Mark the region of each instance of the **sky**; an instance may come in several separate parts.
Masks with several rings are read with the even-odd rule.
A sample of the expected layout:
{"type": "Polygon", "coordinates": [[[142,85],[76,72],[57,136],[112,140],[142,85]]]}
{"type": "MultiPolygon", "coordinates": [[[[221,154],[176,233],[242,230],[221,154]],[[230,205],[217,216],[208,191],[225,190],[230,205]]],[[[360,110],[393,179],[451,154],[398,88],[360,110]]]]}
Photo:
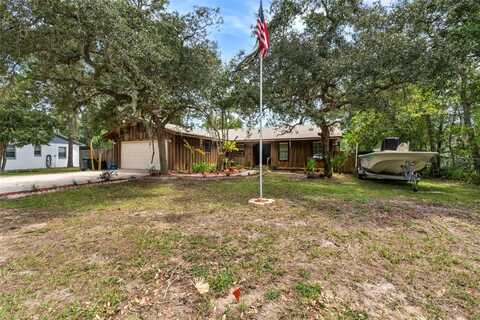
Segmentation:
{"type": "MultiPolygon", "coordinates": [[[[203,6],[220,9],[220,14],[223,19],[223,24],[211,31],[210,38],[218,43],[223,62],[228,61],[242,50],[249,52],[254,50],[255,43],[255,39],[251,34],[252,27],[256,22],[256,17],[259,6],[259,0],[170,0],[170,6],[181,13],[185,13],[191,11],[194,6],[203,6]]],[[[264,12],[270,7],[271,0],[263,0],[264,12]]]]}
{"type": "MultiPolygon", "coordinates": [[[[227,62],[242,50],[249,53],[254,49],[255,43],[255,39],[252,35],[252,28],[255,24],[260,0],[170,0],[170,7],[175,10],[181,13],[191,12],[194,6],[203,6],[220,9],[220,14],[223,18],[223,24],[211,31],[210,38],[218,43],[220,53],[223,61],[227,62]]],[[[272,0],[263,0],[264,11],[268,22],[268,17],[267,12],[272,0]]],[[[380,0],[382,4],[388,5],[396,0],[380,0]]],[[[376,0],[367,0],[367,2],[372,2],[376,0]]]]}

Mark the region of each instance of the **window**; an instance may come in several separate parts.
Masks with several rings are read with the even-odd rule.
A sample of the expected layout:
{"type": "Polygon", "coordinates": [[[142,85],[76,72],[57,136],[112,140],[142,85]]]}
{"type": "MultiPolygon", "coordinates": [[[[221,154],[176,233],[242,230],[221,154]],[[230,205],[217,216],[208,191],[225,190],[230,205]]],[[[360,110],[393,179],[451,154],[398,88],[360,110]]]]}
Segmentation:
{"type": "Polygon", "coordinates": [[[34,156],[37,157],[41,157],[41,145],[34,145],[34,156]]]}
{"type": "Polygon", "coordinates": [[[279,143],[279,148],[278,155],[279,161],[288,161],[289,157],[289,146],[288,142],[284,142],[286,143],[279,143]]]}
{"type": "Polygon", "coordinates": [[[9,159],[16,159],[16,147],[12,145],[7,145],[6,150],[6,158],[9,159]]]}
{"type": "Polygon", "coordinates": [[[67,155],[67,147],[58,147],[58,159],[66,159],[67,155]]]}
{"type": "Polygon", "coordinates": [[[207,152],[211,152],[211,141],[209,140],[204,140],[204,151],[207,152]]]}
{"type": "Polygon", "coordinates": [[[317,141],[312,143],[312,150],[313,156],[318,155],[322,155],[323,153],[322,146],[321,142],[317,141]]]}

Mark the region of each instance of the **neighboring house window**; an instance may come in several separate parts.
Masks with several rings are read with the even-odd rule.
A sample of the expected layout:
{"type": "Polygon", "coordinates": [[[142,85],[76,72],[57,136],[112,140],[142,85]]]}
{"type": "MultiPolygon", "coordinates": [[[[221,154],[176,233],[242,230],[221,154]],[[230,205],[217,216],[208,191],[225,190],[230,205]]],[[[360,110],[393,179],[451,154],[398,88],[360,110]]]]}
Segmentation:
{"type": "Polygon", "coordinates": [[[59,147],[58,150],[58,158],[61,159],[66,159],[67,155],[67,147],[59,147]]]}
{"type": "Polygon", "coordinates": [[[12,145],[7,145],[6,150],[6,158],[9,159],[16,159],[16,147],[12,145]]]}
{"type": "Polygon", "coordinates": [[[207,152],[211,152],[211,141],[209,140],[204,140],[204,151],[207,152]]]}
{"type": "Polygon", "coordinates": [[[288,142],[284,142],[286,143],[279,143],[279,148],[278,155],[279,161],[288,161],[289,157],[289,146],[288,142]]]}
{"type": "Polygon", "coordinates": [[[37,157],[41,157],[41,145],[34,145],[34,156],[37,157]]]}
{"type": "Polygon", "coordinates": [[[322,143],[317,141],[312,143],[312,148],[313,152],[312,152],[314,156],[317,155],[321,155],[323,154],[322,147],[322,143]]]}

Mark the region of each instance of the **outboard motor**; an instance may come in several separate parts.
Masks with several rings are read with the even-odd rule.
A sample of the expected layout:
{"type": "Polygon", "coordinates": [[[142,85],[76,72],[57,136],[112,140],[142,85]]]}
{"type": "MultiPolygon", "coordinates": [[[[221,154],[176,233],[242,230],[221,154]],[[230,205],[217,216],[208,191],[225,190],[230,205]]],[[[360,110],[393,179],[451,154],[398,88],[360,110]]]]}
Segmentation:
{"type": "Polygon", "coordinates": [[[400,145],[400,138],[396,137],[389,137],[385,138],[382,144],[381,151],[395,151],[397,150],[399,145],[400,145]]]}

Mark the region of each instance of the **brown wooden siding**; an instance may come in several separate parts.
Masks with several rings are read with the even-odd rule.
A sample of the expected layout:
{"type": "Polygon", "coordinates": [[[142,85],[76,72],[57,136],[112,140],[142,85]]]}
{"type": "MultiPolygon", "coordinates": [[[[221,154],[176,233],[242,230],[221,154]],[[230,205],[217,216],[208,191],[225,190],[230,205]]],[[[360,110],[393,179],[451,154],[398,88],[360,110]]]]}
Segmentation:
{"type": "Polygon", "coordinates": [[[174,151],[170,152],[171,158],[168,162],[173,165],[168,169],[178,171],[186,171],[191,170],[193,165],[200,162],[206,162],[213,165],[217,164],[218,157],[217,144],[212,140],[204,138],[188,137],[180,135],[174,135],[172,145],[174,147],[169,149],[174,151]],[[205,152],[205,142],[207,139],[211,144],[211,148],[210,152],[205,152]],[[187,141],[193,150],[190,150],[186,145],[187,141]],[[202,150],[204,154],[196,151],[196,149],[202,150]]]}
{"type": "Polygon", "coordinates": [[[306,163],[312,156],[312,141],[276,141],[271,143],[271,164],[272,168],[285,169],[301,169],[305,168],[306,163]],[[280,161],[278,156],[279,146],[280,143],[288,143],[289,152],[288,153],[288,161],[280,161]]]}

